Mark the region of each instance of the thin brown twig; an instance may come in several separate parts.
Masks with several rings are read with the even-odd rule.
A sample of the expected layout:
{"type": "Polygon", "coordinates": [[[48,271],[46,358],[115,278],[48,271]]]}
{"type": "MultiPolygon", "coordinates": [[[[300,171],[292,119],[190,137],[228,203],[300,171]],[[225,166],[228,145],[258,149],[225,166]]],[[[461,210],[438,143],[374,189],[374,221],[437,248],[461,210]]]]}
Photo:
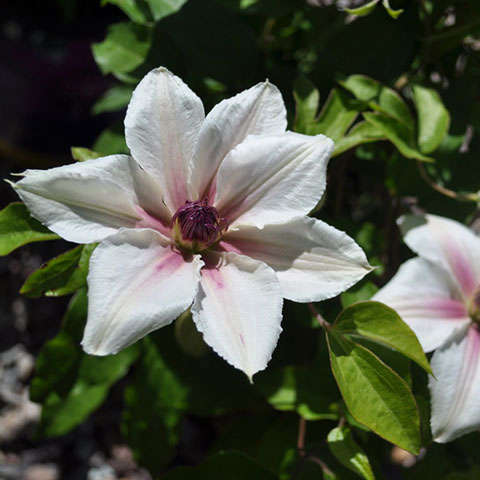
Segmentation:
{"type": "Polygon", "coordinates": [[[420,173],[422,177],[433,189],[446,196],[460,201],[467,201],[480,202],[480,194],[469,193],[461,194],[463,193],[458,193],[452,190],[437,184],[434,180],[430,177],[421,161],[417,161],[417,165],[419,169],[420,173]]]}
{"type": "Polygon", "coordinates": [[[323,328],[328,328],[331,326],[329,322],[326,321],[318,311],[314,305],[313,303],[309,303],[307,304],[312,314],[323,328]]]}

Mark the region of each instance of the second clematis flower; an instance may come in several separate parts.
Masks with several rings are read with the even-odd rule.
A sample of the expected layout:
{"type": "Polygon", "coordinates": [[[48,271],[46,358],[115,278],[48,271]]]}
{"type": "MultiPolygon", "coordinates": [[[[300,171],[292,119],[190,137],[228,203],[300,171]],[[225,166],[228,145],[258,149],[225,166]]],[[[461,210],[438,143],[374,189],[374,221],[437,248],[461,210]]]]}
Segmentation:
{"type": "Polygon", "coordinates": [[[464,225],[449,219],[433,215],[401,217],[398,222],[407,245],[420,256],[404,263],[391,281],[372,298],[393,307],[415,332],[426,353],[435,350],[430,361],[435,378],[429,377],[429,388],[431,396],[431,428],[434,441],[441,443],[448,442],[466,433],[480,429],[480,238],[464,225]]]}
{"type": "Polygon", "coordinates": [[[114,354],[152,331],[168,324],[190,307],[195,324],[207,343],[225,360],[251,377],[266,366],[277,343],[281,328],[283,297],[298,302],[318,301],[335,296],[357,282],[371,269],[361,248],[348,235],[306,215],[314,208],[325,189],[327,164],[334,143],[321,134],[313,137],[286,131],[286,111],[279,89],[266,81],[218,104],[205,116],[202,102],[183,81],[164,68],[159,68],[146,75],[134,91],[125,120],[125,136],[131,155],[114,155],[43,171],[28,169],[14,186],[33,216],[68,241],[79,243],[101,242],[91,257],[88,279],[88,318],[82,343],[85,352],[97,355],[114,354]]]}

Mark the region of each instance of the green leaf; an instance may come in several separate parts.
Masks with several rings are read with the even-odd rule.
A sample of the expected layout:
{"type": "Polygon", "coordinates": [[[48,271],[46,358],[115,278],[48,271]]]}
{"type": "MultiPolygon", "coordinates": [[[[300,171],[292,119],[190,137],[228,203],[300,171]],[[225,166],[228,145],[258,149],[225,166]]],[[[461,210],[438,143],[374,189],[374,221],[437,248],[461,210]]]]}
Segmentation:
{"type": "Polygon", "coordinates": [[[35,375],[30,384],[30,397],[33,402],[43,403],[49,394],[53,392],[61,396],[67,395],[75,382],[81,355],[80,341],[87,315],[87,294],[86,289],[82,289],[71,300],[64,316],[61,329],[57,336],[45,343],[37,356],[35,375]]]}
{"type": "Polygon", "coordinates": [[[395,19],[400,15],[403,13],[403,9],[401,9],[395,10],[391,8],[389,4],[389,0],[383,0],[382,4],[387,11],[390,16],[395,19]]]}
{"type": "Polygon", "coordinates": [[[312,135],[322,133],[336,141],[342,137],[357,117],[362,108],[361,104],[357,101],[352,99],[343,91],[334,88],[329,95],[316,122],[311,124],[306,133],[312,135]]]}
{"type": "Polygon", "coordinates": [[[39,430],[41,434],[48,437],[62,435],[68,432],[81,423],[103,403],[112,385],[126,374],[129,367],[137,357],[138,349],[136,344],[116,354],[105,357],[94,357],[82,354],[78,366],[78,377],[66,396],[61,396],[55,392],[51,392],[46,399],[43,406],[39,430]]]}
{"type": "Polygon", "coordinates": [[[26,206],[20,202],[14,202],[9,205],[0,211],[0,256],[5,256],[17,248],[29,243],[33,242],[59,239],[57,235],[51,232],[39,222],[31,216],[26,206]]]}
{"type": "Polygon", "coordinates": [[[288,366],[281,369],[275,369],[271,368],[255,381],[255,388],[261,392],[275,409],[282,411],[294,411],[307,420],[320,420],[325,419],[338,420],[339,416],[338,409],[335,402],[338,398],[338,391],[328,369],[323,363],[318,362],[314,365],[309,367],[300,367],[288,366]],[[312,382],[312,378],[323,378],[322,382],[312,382]]]}
{"type": "Polygon", "coordinates": [[[433,159],[422,154],[414,143],[414,141],[408,128],[405,124],[393,117],[378,113],[365,112],[363,115],[366,121],[373,125],[383,132],[384,136],[394,144],[404,157],[432,163],[433,159]]]}
{"type": "Polygon", "coordinates": [[[93,147],[95,151],[100,151],[105,153],[105,155],[124,153],[128,155],[129,151],[125,139],[123,129],[123,125],[119,123],[104,130],[99,136],[94,143],[93,147]]]}
{"type": "Polygon", "coordinates": [[[353,126],[353,128],[349,131],[348,135],[342,137],[336,141],[332,157],[336,156],[350,149],[362,144],[383,140],[386,138],[382,130],[376,126],[368,122],[362,121],[353,126]]]}
{"type": "Polygon", "coordinates": [[[397,92],[383,85],[376,80],[367,76],[358,74],[350,75],[345,81],[339,81],[340,85],[352,93],[357,99],[367,103],[369,107],[375,110],[386,114],[402,122],[413,132],[414,126],[414,122],[411,114],[406,104],[397,92]]]}
{"type": "Polygon", "coordinates": [[[304,76],[300,76],[295,80],[293,94],[295,100],[296,108],[294,124],[294,131],[301,133],[307,133],[310,124],[314,122],[318,111],[320,98],[319,92],[308,78],[304,76]]]}
{"type": "Polygon", "coordinates": [[[92,244],[89,245],[81,245],[54,258],[45,263],[39,268],[30,274],[21,288],[20,293],[24,294],[32,298],[37,298],[42,295],[51,296],[60,296],[69,294],[77,290],[85,285],[88,272],[89,259],[96,245],[92,244]]]}
{"type": "Polygon", "coordinates": [[[177,467],[162,477],[163,480],[210,480],[214,479],[229,480],[262,479],[260,480],[279,480],[278,476],[261,465],[246,455],[240,452],[230,451],[221,452],[209,458],[197,467],[177,467]]]}
{"type": "Polygon", "coordinates": [[[366,281],[364,284],[358,287],[356,286],[346,291],[341,294],[341,299],[342,307],[345,308],[357,302],[358,302],[370,299],[378,290],[378,287],[374,283],[370,281],[366,281]]]}
{"type": "Polygon", "coordinates": [[[414,361],[428,373],[432,374],[431,368],[420,344],[415,334],[394,310],[380,302],[371,301],[357,303],[350,306],[343,310],[336,319],[333,327],[342,334],[357,335],[386,345],[396,350],[414,361]]]}
{"type": "Polygon", "coordinates": [[[87,160],[99,158],[105,156],[104,154],[95,151],[87,148],[81,147],[71,147],[71,154],[74,160],[82,162],[87,160]]]}
{"type": "Polygon", "coordinates": [[[106,112],[118,111],[127,106],[131,98],[133,90],[133,86],[129,85],[117,85],[106,91],[98,101],[92,106],[91,113],[95,115],[106,112]]]}
{"type": "Polygon", "coordinates": [[[448,131],[450,123],[450,116],[448,111],[445,107],[437,91],[418,85],[413,85],[413,96],[418,115],[418,142],[421,152],[427,154],[432,152],[438,148],[448,131]]]}
{"type": "Polygon", "coordinates": [[[414,454],[418,454],[420,447],[420,420],[418,410],[413,396],[407,385],[398,375],[367,349],[353,342],[333,329],[328,329],[327,334],[327,339],[332,370],[347,407],[354,418],[380,436],[414,454]]]}
{"type": "Polygon", "coordinates": [[[124,73],[129,72],[142,64],[145,60],[151,45],[152,39],[152,30],[147,27],[130,22],[124,22],[111,25],[108,30],[107,35],[103,42],[93,44],[92,49],[95,60],[103,73],[124,73]]]}
{"type": "Polygon", "coordinates": [[[147,0],[154,18],[157,21],[178,11],[188,0],[147,0]]]}
{"type": "Polygon", "coordinates": [[[368,458],[364,452],[359,446],[354,439],[350,429],[345,426],[341,426],[330,431],[327,437],[328,446],[333,455],[346,467],[366,480],[375,480],[368,458]]]}
{"type": "Polygon", "coordinates": [[[356,8],[344,8],[345,11],[353,15],[362,16],[368,15],[368,14],[372,13],[376,6],[380,0],[373,0],[369,2],[368,3],[356,8]]]}

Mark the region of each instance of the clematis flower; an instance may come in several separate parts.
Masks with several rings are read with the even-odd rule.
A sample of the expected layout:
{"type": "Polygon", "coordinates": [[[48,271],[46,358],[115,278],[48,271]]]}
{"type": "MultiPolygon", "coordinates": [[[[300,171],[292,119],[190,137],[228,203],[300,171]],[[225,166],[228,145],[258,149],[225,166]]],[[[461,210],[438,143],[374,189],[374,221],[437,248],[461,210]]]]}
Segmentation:
{"type": "Polygon", "coordinates": [[[448,442],[464,434],[480,428],[480,239],[470,229],[455,221],[434,215],[401,217],[398,222],[403,233],[406,244],[419,256],[404,263],[389,283],[372,298],[393,307],[415,332],[426,353],[435,350],[431,360],[431,365],[435,377],[429,377],[429,387],[432,407],[431,424],[433,439],[440,443],[448,442]]]}
{"type": "Polygon", "coordinates": [[[90,259],[88,318],[82,343],[85,352],[97,355],[113,354],[155,330],[170,323],[190,306],[194,322],[208,344],[225,360],[250,376],[266,367],[280,335],[283,297],[300,302],[320,300],[335,296],[361,279],[370,269],[363,251],[344,233],[306,215],[313,209],[325,189],[326,167],[334,143],[323,135],[307,136],[286,131],[286,110],[279,90],[267,81],[220,103],[205,117],[202,101],[177,77],[163,67],[148,73],[134,91],[125,119],[126,141],[132,155],[115,155],[43,171],[28,169],[14,186],[32,215],[66,240],[79,243],[101,242],[90,259]]]}

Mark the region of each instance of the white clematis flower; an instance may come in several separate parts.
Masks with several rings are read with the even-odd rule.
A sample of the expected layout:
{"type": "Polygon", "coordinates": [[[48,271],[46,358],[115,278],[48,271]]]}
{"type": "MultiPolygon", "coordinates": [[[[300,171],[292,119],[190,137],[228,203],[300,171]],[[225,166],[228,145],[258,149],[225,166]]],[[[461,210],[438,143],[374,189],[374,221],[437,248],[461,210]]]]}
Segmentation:
{"type": "Polygon", "coordinates": [[[358,281],[371,269],[362,250],[344,233],[306,215],[314,208],[325,188],[327,163],[334,142],[322,135],[312,137],[286,131],[286,110],[279,90],[268,82],[262,83],[218,104],[205,118],[202,102],[181,80],[163,67],[148,73],[134,91],[125,120],[126,141],[132,156],[115,155],[43,171],[28,170],[14,187],[34,217],[67,240],[78,243],[101,242],[90,259],[88,319],[82,343],[85,352],[98,355],[113,354],[172,321],[191,306],[194,321],[207,343],[228,362],[250,376],[266,367],[280,335],[283,298],[304,302],[322,300],[337,295],[358,281]]]}
{"type": "Polygon", "coordinates": [[[428,379],[432,405],[431,424],[433,439],[440,443],[448,442],[466,433],[480,429],[480,239],[469,229],[456,221],[434,215],[401,217],[398,221],[406,243],[419,256],[404,263],[389,283],[372,298],[393,307],[416,334],[426,353],[435,350],[431,360],[432,369],[435,376],[428,379]]]}

